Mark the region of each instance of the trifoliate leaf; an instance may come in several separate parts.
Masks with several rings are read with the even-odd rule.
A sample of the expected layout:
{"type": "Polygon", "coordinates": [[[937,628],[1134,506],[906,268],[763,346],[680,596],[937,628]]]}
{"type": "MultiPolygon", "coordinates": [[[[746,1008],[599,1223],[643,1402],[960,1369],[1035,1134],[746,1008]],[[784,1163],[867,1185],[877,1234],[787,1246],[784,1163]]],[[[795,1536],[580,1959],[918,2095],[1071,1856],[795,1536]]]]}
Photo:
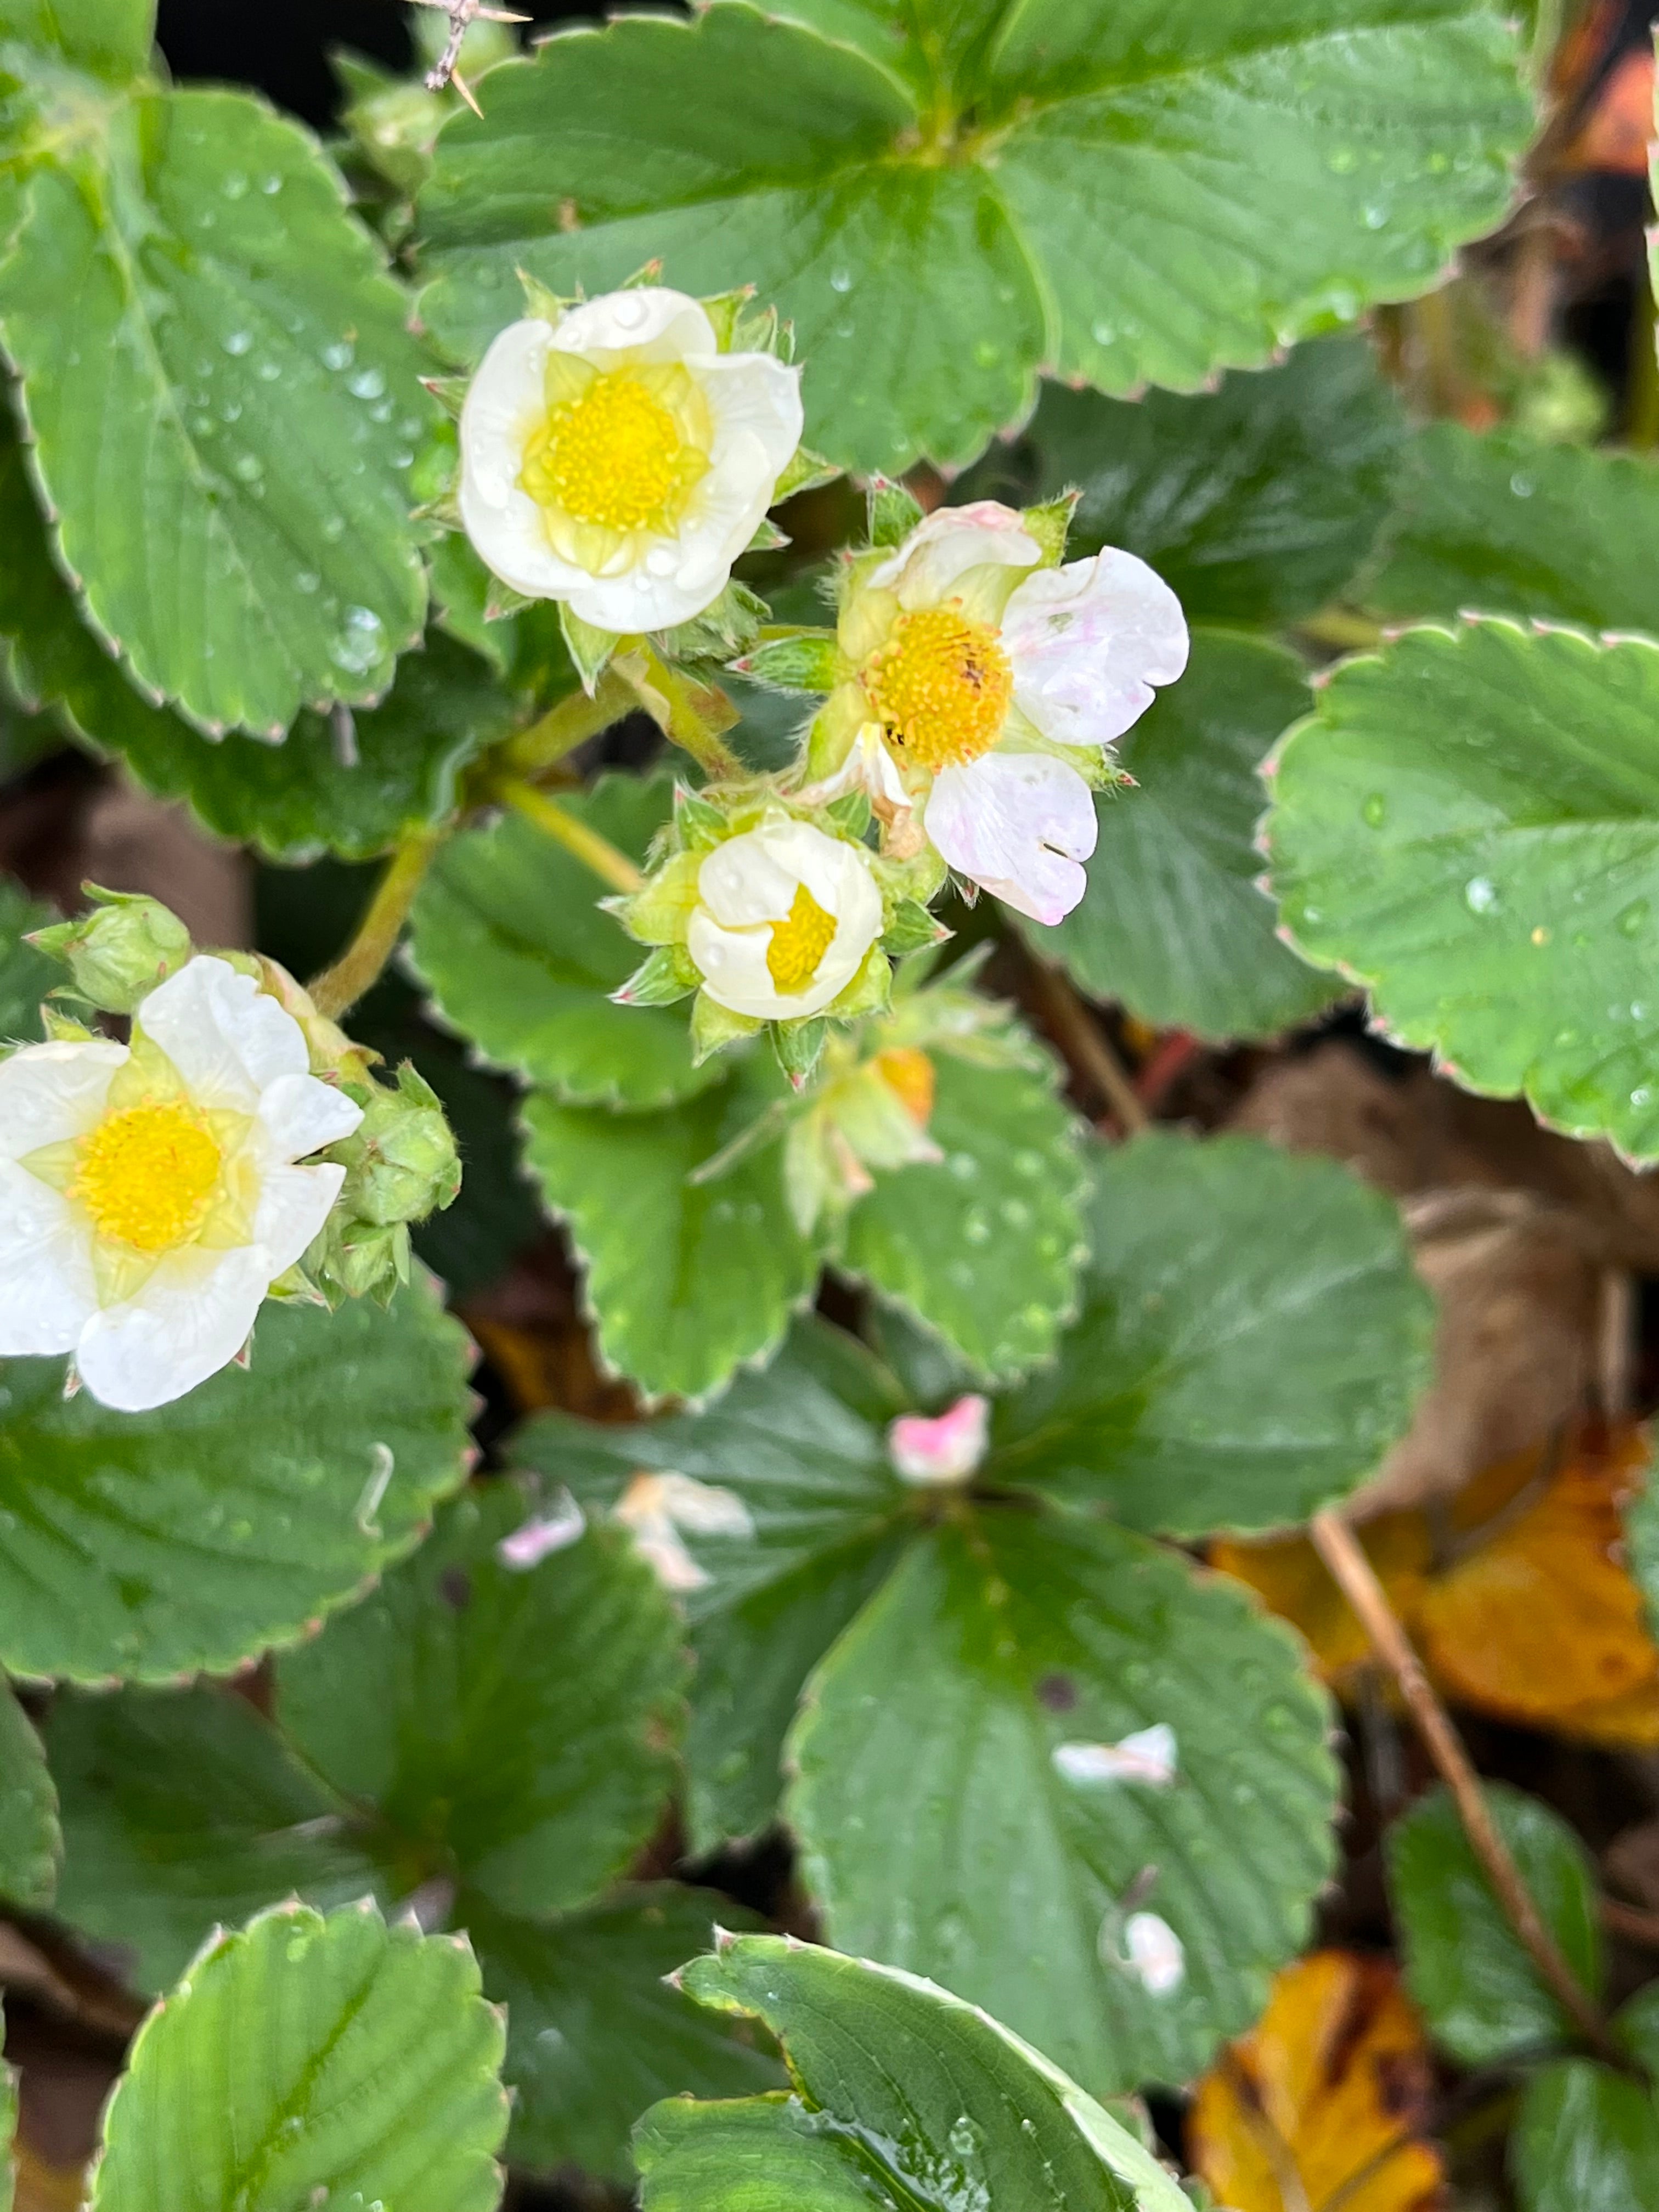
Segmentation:
{"type": "Polygon", "coordinates": [[[1314,1897],[1330,1870],[1337,1773],[1325,1740],[1330,1716],[1286,1635],[1222,1582],[1199,1582],[1185,1563],[1124,1530],[1066,1514],[992,1507],[941,1527],[907,1559],[836,1644],[809,1684],[786,1759],[795,1778],[785,1800],[829,1937],[839,1946],[927,1973],[1009,2022],[1098,2094],[1188,2078],[1261,2009],[1271,1973],[1305,1944],[1314,1897]],[[1177,1947],[1167,1981],[1138,1964],[1137,1914],[1154,1915],[1177,1947]],[[1155,1729],[1148,1758],[1168,1776],[1112,1774],[1108,1753],[1155,1729]]]}
{"type": "Polygon", "coordinates": [[[1651,738],[1659,708],[1659,647],[1641,640],[1602,646],[1568,631],[1533,635],[1503,620],[1449,631],[1424,628],[1342,667],[1275,757],[1274,805],[1267,825],[1273,889],[1297,950],[1370,987],[1377,1018],[1401,1043],[1437,1052],[1462,1084],[1486,1094],[1523,1093],[1542,1116],[1573,1134],[1605,1134],[1634,1158],[1659,1156],[1659,997],[1652,985],[1659,929],[1659,773],[1651,738]]]}
{"type": "MultiPolygon", "coordinates": [[[[817,1272],[817,1254],[787,1212],[775,1151],[762,1150],[708,1182],[689,1180],[769,1107],[783,1079],[768,1068],[769,1055],[744,1061],[719,1086],[663,1113],[622,1115],[563,1104],[543,1091],[533,1093],[526,1103],[526,1161],[552,1213],[566,1221],[586,1269],[585,1295],[604,1358],[652,1395],[705,1396],[726,1382],[739,1364],[764,1358],[781,1340],[792,1313],[808,1298],[817,1272]]],[[[647,1010],[617,1009],[632,1020],[658,1019],[647,1010]]]]}
{"type": "MultiPolygon", "coordinates": [[[[1437,2041],[1463,2065],[1480,2068],[1547,2051],[1573,2039],[1574,2025],[1534,1966],[1475,1857],[1451,1798],[1437,1790],[1394,1826],[1388,1844],[1389,1881],[1411,1991],[1437,2041]]],[[[1495,1783],[1485,1790],[1492,1817],[1543,1919],[1583,1987],[1595,1996],[1602,1986],[1602,1956],[1594,1868],[1574,1831],[1546,1804],[1495,1783]]]]}
{"type": "Polygon", "coordinates": [[[564,292],[614,286],[648,253],[663,257],[665,281],[697,294],[750,282],[793,324],[805,359],[809,437],[843,463],[896,476],[919,454],[961,462],[1030,405],[1037,363],[1122,395],[1148,381],[1190,391],[1224,365],[1257,365],[1302,334],[1432,285],[1455,246],[1498,221],[1532,116],[1516,73],[1514,41],[1492,10],[1463,0],[1222,0],[1158,22],[1043,0],[994,27],[977,10],[937,23],[845,0],[798,0],[809,30],[724,3],[690,24],[637,18],[548,41],[535,58],[489,73],[480,119],[461,116],[445,128],[420,214],[434,283],[422,311],[441,341],[471,358],[519,311],[519,268],[564,292]]]}
{"type": "Polygon", "coordinates": [[[371,1304],[349,1304],[332,1315],[314,1307],[267,1304],[257,1325],[251,1370],[228,1369],[178,1402],[142,1415],[109,1412],[84,1393],[64,1401],[62,1363],[42,1358],[5,1361],[0,1413],[0,1662],[19,1674],[153,1681],[200,1670],[227,1673],[270,1644],[294,1641],[417,1540],[436,1500],[462,1480],[467,1442],[466,1340],[422,1284],[383,1311],[371,1304]]]}
{"type": "Polygon", "coordinates": [[[387,689],[394,659],[418,637],[427,593],[406,475],[432,407],[418,380],[422,361],[376,246],[348,210],[340,181],[305,134],[245,94],[144,88],[112,100],[86,85],[74,134],[43,137],[3,273],[5,347],[19,375],[33,475],[88,620],[145,687],[205,729],[281,732],[305,704],[371,702],[387,689]]]}
{"type": "Polygon", "coordinates": [[[1190,622],[1280,625],[1314,611],[1342,590],[1366,559],[1389,510],[1406,430],[1402,414],[1364,338],[1317,339],[1297,348],[1282,365],[1225,377],[1215,393],[1185,396],[1155,391],[1130,404],[1059,384],[1045,385],[1036,416],[1012,453],[993,452],[953,496],[1050,497],[1074,486],[1081,491],[1066,550],[1072,560],[1109,544],[1149,562],[1179,597],[1190,622]]]}
{"type": "Polygon", "coordinates": [[[68,980],[63,963],[45,955],[24,941],[27,933],[52,924],[57,918],[51,909],[30,899],[22,887],[0,876],[0,1045],[40,1041],[40,1005],[46,994],[68,980]]]}
{"type": "Polygon", "coordinates": [[[456,769],[476,749],[506,732],[512,707],[473,654],[435,634],[425,652],[404,659],[392,693],[380,708],[327,716],[302,712],[281,745],[234,732],[216,744],[167,708],[148,703],[85,626],[47,550],[45,533],[15,443],[0,439],[0,635],[7,642],[10,687],[33,707],[54,708],[71,732],[122,760],[141,784],[162,798],[184,798],[208,830],[283,861],[300,862],[326,850],[348,859],[368,858],[386,848],[403,829],[438,817],[453,804],[456,769]]]}
{"type": "Polygon", "coordinates": [[[1454,423],[1439,422],[1420,431],[1408,447],[1385,559],[1358,595],[1366,608],[1389,621],[1450,618],[1466,611],[1578,623],[1593,629],[1659,631],[1659,471],[1648,457],[1553,444],[1510,430],[1479,436],[1454,423]]]}
{"type": "Polygon", "coordinates": [[[781,1748],[806,1676],[896,1562],[911,1519],[913,1499],[896,1477],[886,1451],[886,1424],[907,1407],[891,1376],[854,1340],[816,1320],[802,1321],[763,1374],[740,1373],[707,1412],[623,1429],[546,1414],[521,1432],[515,1456],[571,1490],[591,1514],[623,1505],[640,1471],[672,1472],[736,1497],[750,1533],[701,1529],[689,1512],[675,1528],[696,1580],[684,1591],[696,1661],[686,1749],[693,1830],[700,1846],[763,1829],[776,1808],[781,1748]]]}
{"type": "Polygon", "coordinates": [[[642,2119],[635,2140],[647,2212],[754,2212],[786,2201],[809,2212],[860,2212],[902,2203],[923,2212],[952,2212],[966,2204],[1015,2203],[1030,2212],[1183,2212],[1188,2200],[1146,2149],[1054,2064],[985,2014],[914,1975],[775,1936],[723,1936],[714,1955],[693,1960],[680,1978],[688,1993],[711,2009],[757,2018],[784,2044],[796,2094],[714,2106],[678,2101],[659,2105],[642,2119]]]}
{"type": "Polygon", "coordinates": [[[52,1904],[62,1850],[57,1794],[38,1735],[10,1687],[0,1680],[0,1898],[25,1908],[43,1909],[52,1904]]]}
{"type": "Polygon", "coordinates": [[[62,1796],[65,1862],[57,1910],[70,1924],[118,1952],[135,1987],[161,1991],[183,1971],[216,1923],[238,1922],[289,1893],[326,1911],[378,1891],[389,1905],[397,1893],[376,1866],[365,1823],[300,1765],[275,1729],[242,1696],[200,1686],[186,1690],[64,1695],[55,1704],[46,1731],[47,1748],[62,1796]]]}
{"type": "Polygon", "coordinates": [[[504,2035],[499,2014],[482,1999],[477,1967],[464,1941],[386,1925],[370,1905],[322,1917],[301,1905],[276,1906],[240,1932],[216,1936],[142,2028],[106,2113],[105,2146],[88,2200],[97,2212],[222,2212],[228,2205],[396,2204],[401,2212],[494,2212],[501,2185],[495,2158],[506,2131],[508,2107],[498,2078],[504,2035]]]}
{"type": "Polygon", "coordinates": [[[1182,1535],[1294,1523],[1356,1486],[1403,1432],[1429,1373],[1432,1301],[1413,1273],[1395,1206],[1334,1162],[1235,1137],[1198,1143],[1158,1133],[1098,1156],[1089,1232],[1094,1255],[1083,1284],[1084,1310],[1054,1364],[996,1403],[986,1479],[1006,1486],[1039,1485],[1139,1528],[1182,1535]]]}
{"type": "Polygon", "coordinates": [[[750,1926],[750,1917],[728,1900],[665,1881],[630,1889],[548,1926],[469,1913],[488,1992],[507,2006],[508,2030],[504,2075],[515,2096],[508,2154],[514,2165],[548,2172],[574,2165],[605,2180],[628,2181],[629,2132],[643,2111],[658,2098],[676,2094],[730,2098],[780,2087],[781,2069],[750,2024],[712,2015],[667,1983],[666,1978],[712,1940],[714,1925],[750,1926]]]}
{"type": "Polygon", "coordinates": [[[1079,1271],[1086,1254],[1080,1207],[1087,1176],[1078,1151],[1076,1119],[1055,1096],[1054,1073],[1045,1059],[1024,1067],[972,1067],[940,1053],[933,1058],[937,1089],[927,1132],[945,1158],[877,1176],[876,1188],[856,1205],[848,1222],[842,1261],[885,1297],[902,1304],[948,1340],[981,1375],[1006,1378],[1051,1355],[1061,1328],[1076,1310],[1079,1271]]]}
{"type": "MultiPolygon", "coordinates": [[[[610,996],[640,963],[641,950],[598,904],[606,888],[578,860],[526,820],[511,817],[453,840],[441,853],[416,906],[410,956],[444,1020],[469,1037],[494,1061],[574,1104],[655,1107],[707,1089],[726,1072],[719,1065],[692,1066],[685,1010],[613,1005],[610,996]]],[[[635,861],[672,811],[672,779],[610,775],[587,793],[562,802],[635,861]]]]}
{"type": "Polygon", "coordinates": [[[405,1881],[459,1880],[504,1911],[541,1917],[588,1901],[646,1843],[672,1786],[683,1665],[678,1624],[655,1581],[619,1533],[595,1533],[523,1570],[507,1565],[495,1548],[526,1516],[522,1498],[501,1483],[459,1500],[416,1557],[322,1636],[279,1662],[276,1705],[281,1725],[311,1771],[349,1804],[374,1803],[386,1850],[405,1881]]]}
{"type": "Polygon", "coordinates": [[[1521,2212],[1620,2212],[1642,2205],[1659,2170],[1659,2094],[1650,2086],[1659,2064],[1659,1991],[1651,1984],[1632,2000],[1614,2022],[1614,2032],[1629,2048],[1647,2079],[1632,2077],[1584,2058],[1559,2061],[1539,2070],[1526,2085],[1511,2142],[1510,2160],[1521,2212]]]}
{"type": "Polygon", "coordinates": [[[1267,798],[1258,771],[1277,737],[1311,704],[1298,663],[1276,646],[1198,630],[1183,679],[1164,692],[1119,746],[1117,757],[1137,787],[1097,793],[1099,838],[1082,903],[1056,927],[1022,925],[1041,957],[1060,960],[1090,996],[1119,1001],[1143,1020],[1221,1040],[1270,1036],[1316,1013],[1344,991],[1343,983],[1302,962],[1277,939],[1275,909],[1256,884],[1261,865],[1253,837],[1267,798]]]}

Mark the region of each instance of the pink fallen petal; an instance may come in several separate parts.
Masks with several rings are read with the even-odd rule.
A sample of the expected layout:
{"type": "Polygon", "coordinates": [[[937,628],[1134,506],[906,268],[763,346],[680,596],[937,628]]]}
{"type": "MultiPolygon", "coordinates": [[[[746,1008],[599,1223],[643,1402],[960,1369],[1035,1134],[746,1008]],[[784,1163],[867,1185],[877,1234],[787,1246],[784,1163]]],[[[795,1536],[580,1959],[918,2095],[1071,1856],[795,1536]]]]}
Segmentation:
{"type": "Polygon", "coordinates": [[[550,1512],[533,1516],[496,1545],[496,1555],[501,1565],[517,1572],[534,1569],[544,1559],[576,1541],[583,1534],[586,1523],[581,1507],[567,1492],[550,1512]]]}
{"type": "Polygon", "coordinates": [[[905,1480],[915,1484],[947,1486],[963,1481],[976,1469],[985,1456],[988,1440],[988,1401],[981,1395],[969,1393],[940,1416],[903,1415],[894,1421],[889,1430],[889,1449],[896,1470],[905,1480]]]}

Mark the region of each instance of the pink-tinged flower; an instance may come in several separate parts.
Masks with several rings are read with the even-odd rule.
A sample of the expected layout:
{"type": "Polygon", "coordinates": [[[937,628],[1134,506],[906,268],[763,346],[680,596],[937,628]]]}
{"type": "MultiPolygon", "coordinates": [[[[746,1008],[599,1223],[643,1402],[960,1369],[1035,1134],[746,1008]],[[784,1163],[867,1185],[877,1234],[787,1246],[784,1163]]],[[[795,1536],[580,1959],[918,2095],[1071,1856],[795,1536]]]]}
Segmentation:
{"type": "Polygon", "coordinates": [[[707,1586],[711,1578],[683,1541],[682,1530],[696,1537],[752,1540],[756,1533],[752,1517],[742,1498],[729,1489],[703,1483],[674,1470],[654,1474],[642,1470],[633,1476],[614,1512],[615,1519],[630,1530],[636,1548],[668,1591],[683,1595],[707,1586]]]}
{"type": "Polygon", "coordinates": [[[961,1396],[945,1413],[936,1417],[906,1415],[895,1419],[889,1429],[889,1448],[894,1466],[904,1481],[921,1486],[950,1486],[963,1482],[983,1462],[988,1443],[988,1401],[976,1393],[961,1396]]]}
{"type": "Polygon", "coordinates": [[[586,1522],[582,1509],[568,1491],[562,1492],[550,1511],[533,1515],[495,1545],[496,1556],[502,1565],[514,1571],[529,1571],[550,1556],[577,1541],[585,1532],[586,1522]]]}
{"type": "MultiPolygon", "coordinates": [[[[1143,561],[1115,548],[1060,568],[1044,565],[1042,549],[1018,514],[993,501],[932,514],[890,557],[860,571],[842,611],[837,641],[854,672],[825,703],[820,752],[838,762],[851,734],[874,723],[938,853],[962,875],[1040,922],[1056,923],[1080,901],[1097,830],[1090,776],[1098,777],[1104,750],[1134,724],[1162,685],[1182,674],[1188,653],[1188,629],[1176,596],[1143,561]]],[[[888,797],[862,765],[872,796],[888,797]]]]}

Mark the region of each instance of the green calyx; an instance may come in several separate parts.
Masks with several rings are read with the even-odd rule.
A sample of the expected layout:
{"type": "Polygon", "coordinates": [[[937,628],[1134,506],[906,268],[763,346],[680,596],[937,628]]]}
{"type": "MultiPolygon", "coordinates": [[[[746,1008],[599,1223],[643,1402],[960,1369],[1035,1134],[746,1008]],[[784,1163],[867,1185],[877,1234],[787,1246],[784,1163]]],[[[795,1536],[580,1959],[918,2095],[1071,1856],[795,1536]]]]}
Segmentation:
{"type": "Polygon", "coordinates": [[[67,963],[74,992],[91,1006],[112,1013],[131,1014],[147,994],[189,961],[193,949],[187,928],[170,910],[152,898],[107,890],[89,883],[82,888],[95,902],[90,914],[33,933],[27,940],[41,951],[67,963]]]}

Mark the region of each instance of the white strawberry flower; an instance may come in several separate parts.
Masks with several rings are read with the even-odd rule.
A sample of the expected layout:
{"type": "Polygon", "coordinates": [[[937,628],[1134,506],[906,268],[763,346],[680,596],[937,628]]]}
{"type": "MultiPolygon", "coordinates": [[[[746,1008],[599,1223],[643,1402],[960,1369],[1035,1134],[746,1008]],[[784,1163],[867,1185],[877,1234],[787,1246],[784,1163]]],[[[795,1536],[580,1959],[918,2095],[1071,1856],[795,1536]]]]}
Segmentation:
{"type": "Polygon", "coordinates": [[[80,1380],[94,1398],[119,1411],[144,1411],[180,1397],[231,1361],[244,1346],[270,1285],[295,1265],[322,1227],[345,1176],[340,1165],[295,1164],[351,1133],[363,1117],[349,1097],[311,1075],[306,1038],[293,1016],[223,960],[197,956],[141,1002],[129,1046],[100,1039],[24,1047],[0,1063],[0,1355],[71,1353],[80,1380]]]}
{"type": "Polygon", "coordinates": [[[665,288],[630,288],[574,307],[556,324],[534,317],[511,325],[492,342],[468,392],[460,422],[460,508],[465,528],[481,559],[506,584],[529,597],[563,601],[580,621],[616,635],[658,630],[696,617],[717,599],[772,501],[778,477],[799,446],[803,422],[798,371],[764,352],[721,353],[714,324],[698,301],[665,288]]]}
{"type": "MultiPolygon", "coordinates": [[[[935,511],[891,555],[861,574],[842,614],[838,642],[857,673],[825,706],[830,726],[864,734],[874,722],[939,854],[963,876],[1041,922],[1056,923],[1081,900],[1097,830],[1089,774],[1152,702],[1155,687],[1178,678],[1189,650],[1186,623],[1175,593],[1139,558],[1114,548],[1057,568],[1042,565],[1042,550],[1015,511],[988,501],[935,511]]],[[[862,763],[857,773],[876,797],[885,797],[862,763]]]]}
{"type": "Polygon", "coordinates": [[[780,812],[712,848],[701,861],[685,945],[709,997],[729,1012],[758,1020],[795,1021],[823,1012],[858,975],[884,927],[883,901],[865,848],[780,812]]]}

